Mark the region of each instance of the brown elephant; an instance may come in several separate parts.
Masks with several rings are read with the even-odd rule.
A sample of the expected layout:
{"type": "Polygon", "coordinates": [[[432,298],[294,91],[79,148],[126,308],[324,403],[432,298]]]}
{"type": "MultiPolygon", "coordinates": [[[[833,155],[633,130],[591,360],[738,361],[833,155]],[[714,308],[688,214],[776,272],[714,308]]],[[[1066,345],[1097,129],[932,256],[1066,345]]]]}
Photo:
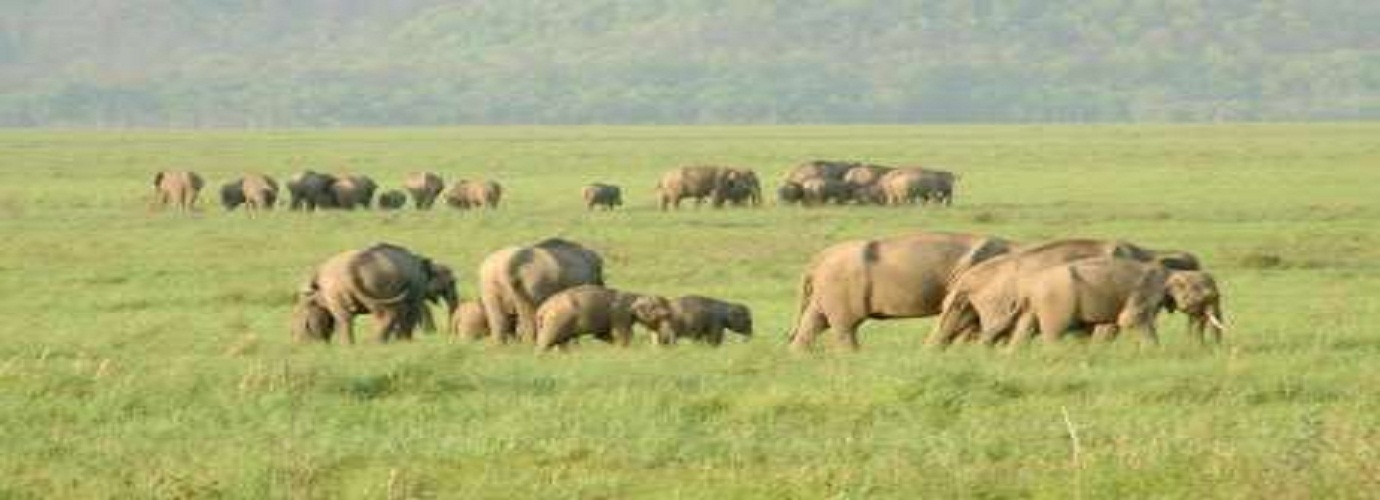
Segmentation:
{"type": "Polygon", "coordinates": [[[841,179],[848,185],[851,201],[862,204],[882,204],[883,200],[881,196],[880,181],[886,174],[897,169],[878,165],[864,164],[849,169],[841,179]]]}
{"type": "Polygon", "coordinates": [[[169,204],[174,205],[181,211],[193,211],[195,207],[199,193],[204,184],[202,177],[194,172],[186,171],[160,171],[155,176],[152,183],[154,188],[153,199],[154,206],[158,208],[166,208],[169,204]]]}
{"type": "MultiPolygon", "coordinates": [[[[1218,343],[1222,332],[1220,294],[1212,275],[1201,271],[1172,270],[1157,263],[1103,256],[1055,265],[1024,274],[1016,279],[1017,321],[1011,335],[1011,349],[1016,348],[1038,330],[1046,342],[1053,342],[1071,328],[1091,329],[1112,334],[1122,329],[1139,330],[1147,342],[1157,343],[1156,318],[1160,310],[1181,310],[1193,320],[1209,326],[1218,343]]],[[[1196,333],[1201,343],[1204,339],[1200,329],[1196,333]]]]}
{"type": "Polygon", "coordinates": [[[336,199],[332,188],[336,181],[334,176],[310,170],[306,170],[290,176],[286,183],[290,198],[290,209],[311,211],[321,208],[332,208],[336,206],[336,199]]]}
{"type": "Polygon", "coordinates": [[[444,189],[443,179],[437,174],[430,172],[413,172],[406,174],[402,187],[412,196],[416,210],[430,210],[434,205],[435,201],[440,195],[444,189]]]}
{"type": "Polygon", "coordinates": [[[231,211],[245,204],[245,196],[243,190],[243,179],[234,179],[223,184],[220,189],[220,200],[221,204],[226,211],[231,211]]]}
{"type": "Polygon", "coordinates": [[[812,178],[803,181],[800,185],[803,196],[802,203],[806,206],[817,206],[829,203],[840,204],[846,203],[851,199],[849,185],[843,181],[825,178],[812,178]]]}
{"type": "Polygon", "coordinates": [[[955,280],[943,302],[943,311],[926,343],[931,345],[943,346],[961,338],[979,337],[989,342],[1007,334],[1014,323],[1017,303],[1016,280],[1022,275],[1048,267],[1091,257],[1112,257],[1155,263],[1167,268],[1183,270],[1198,270],[1199,260],[1190,253],[1177,251],[1157,252],[1125,241],[1086,239],[1065,239],[1024,247],[1005,255],[974,266],[955,280]]]}
{"type": "Polygon", "coordinates": [[[454,275],[450,269],[399,246],[380,242],[365,249],[342,252],[330,258],[318,267],[300,290],[293,320],[295,332],[300,340],[314,339],[327,341],[343,329],[342,341],[354,344],[353,315],[368,313],[374,316],[377,323],[377,340],[384,342],[396,339],[410,339],[416,326],[433,326],[427,302],[443,301],[452,314],[458,304],[454,275]]]}
{"type": "Polygon", "coordinates": [[[536,312],[536,345],[539,352],[561,347],[582,335],[592,335],[601,340],[625,347],[630,345],[634,324],[640,324],[654,333],[653,338],[656,344],[673,344],[676,338],[669,301],[663,297],[626,292],[597,285],[580,285],[557,293],[544,301],[536,312]]]}
{"type": "Polygon", "coordinates": [[[592,210],[597,206],[610,210],[622,205],[621,188],[617,186],[603,183],[595,183],[585,187],[582,191],[582,194],[587,210],[592,210]]]}
{"type": "Polygon", "coordinates": [[[815,160],[798,165],[788,172],[784,181],[800,184],[809,179],[822,178],[842,181],[847,172],[853,168],[861,165],[861,163],[855,162],[824,160],[815,160]]]}
{"type": "Polygon", "coordinates": [[[893,170],[884,175],[877,183],[884,203],[888,205],[897,205],[922,203],[927,204],[932,202],[947,205],[952,205],[954,187],[957,177],[951,172],[914,167],[893,170]]]}
{"type": "Polygon", "coordinates": [[[595,252],[576,243],[558,238],[551,238],[529,246],[504,248],[491,254],[483,260],[478,269],[480,296],[489,325],[489,330],[497,341],[510,342],[515,335],[529,341],[535,336],[535,316],[538,306],[549,297],[567,288],[585,284],[603,285],[603,259],[595,252]]]}
{"type": "Polygon", "coordinates": [[[726,329],[750,337],[753,333],[753,322],[751,310],[745,305],[697,295],[682,296],[670,301],[674,327],[677,338],[684,338],[716,346],[721,345],[726,329]]]}
{"type": "Polygon", "coordinates": [[[467,300],[460,302],[451,318],[450,333],[462,339],[471,340],[476,340],[488,337],[490,333],[489,326],[482,302],[475,300],[467,300]]]}
{"type": "Polygon", "coordinates": [[[867,319],[912,318],[938,314],[952,280],[974,266],[1010,251],[1012,244],[997,237],[948,233],[919,233],[876,240],[855,240],[834,245],[818,253],[801,278],[799,314],[791,335],[792,347],[799,349],[809,347],[817,335],[826,329],[832,329],[843,346],[857,349],[857,328],[867,319]]]}
{"type": "Polygon", "coordinates": [[[729,167],[729,171],[725,186],[722,193],[722,203],[738,206],[746,206],[757,207],[761,205],[762,199],[760,179],[754,171],[750,169],[733,168],[729,167]]]}
{"type": "Polygon", "coordinates": [[[387,210],[396,210],[401,208],[407,203],[407,194],[400,190],[386,190],[378,196],[377,202],[380,209],[387,210]]]}
{"type": "Polygon", "coordinates": [[[673,169],[663,174],[657,185],[658,205],[662,211],[672,208],[679,209],[681,201],[686,198],[694,198],[696,207],[700,207],[707,198],[713,207],[720,207],[736,194],[748,200],[756,199],[760,204],[760,183],[752,170],[729,167],[707,166],[689,166],[673,169]]]}
{"type": "Polygon", "coordinates": [[[361,175],[342,175],[336,177],[334,182],[331,186],[331,192],[334,198],[335,207],[350,210],[360,207],[367,209],[371,208],[374,194],[377,189],[377,183],[367,176],[361,175]]]}
{"type": "Polygon", "coordinates": [[[273,179],[265,175],[254,173],[250,173],[241,178],[228,182],[221,187],[221,202],[227,211],[235,209],[242,205],[249,210],[272,210],[276,203],[278,195],[278,183],[273,179]]]}
{"type": "Polygon", "coordinates": [[[487,180],[471,181],[463,179],[455,182],[445,194],[446,203],[455,208],[465,210],[473,208],[484,208],[497,209],[503,193],[501,185],[496,182],[487,180]]]}

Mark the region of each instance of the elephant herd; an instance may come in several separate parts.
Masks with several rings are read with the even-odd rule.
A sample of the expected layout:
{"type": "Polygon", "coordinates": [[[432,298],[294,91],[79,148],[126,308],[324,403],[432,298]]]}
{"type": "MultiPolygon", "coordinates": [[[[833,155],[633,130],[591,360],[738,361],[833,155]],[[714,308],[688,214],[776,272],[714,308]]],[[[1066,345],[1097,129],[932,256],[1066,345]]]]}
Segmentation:
{"type": "MultiPolygon", "coordinates": [[[[490,180],[457,180],[447,190],[441,176],[430,172],[413,172],[405,176],[400,189],[390,189],[379,193],[379,184],[367,175],[345,174],[334,175],[308,170],[290,176],[285,184],[288,197],[287,206],[293,210],[343,209],[347,210],[377,208],[384,210],[403,209],[410,197],[416,210],[430,210],[438,199],[457,209],[497,208],[503,195],[502,185],[490,180]]],[[[228,211],[243,207],[249,211],[271,210],[279,203],[281,189],[278,182],[270,176],[258,173],[249,173],[220,185],[220,204],[228,211]]],[[[156,174],[154,180],[154,206],[162,208],[174,206],[183,212],[193,210],[204,182],[198,173],[186,171],[163,171],[156,174]]]]}
{"type": "MultiPolygon", "coordinates": [[[[778,203],[785,205],[818,206],[828,204],[865,204],[897,206],[911,204],[934,204],[951,205],[958,176],[952,172],[924,167],[891,167],[857,162],[817,160],[798,165],[788,172],[777,191],[778,203]]],[[[693,199],[697,207],[707,201],[715,208],[726,206],[760,206],[762,201],[761,181],[753,170],[744,168],[709,166],[690,166],[673,169],[663,174],[656,187],[658,206],[661,210],[679,209],[681,201],[687,198],[693,199]]]]}
{"type": "MultiPolygon", "coordinates": [[[[994,236],[929,232],[880,239],[849,241],[830,246],[817,254],[800,279],[798,314],[788,338],[793,349],[808,349],[819,334],[832,329],[843,348],[857,349],[857,330],[865,320],[939,316],[926,344],[941,347],[964,340],[989,345],[1005,342],[1013,349],[1037,334],[1048,343],[1070,332],[1113,340],[1123,330],[1136,330],[1147,343],[1158,343],[1155,321],[1161,311],[1181,312],[1188,317],[1188,330],[1200,341],[1220,342],[1223,329],[1221,295],[1215,280],[1192,252],[1151,249],[1117,240],[1067,239],[1023,245],[994,236]]],[[[378,340],[410,339],[416,327],[435,328],[428,304],[445,303],[450,331],[464,339],[531,343],[540,351],[565,348],[585,335],[622,346],[629,345],[637,325],[650,332],[653,344],[669,345],[684,339],[720,346],[727,330],[751,337],[753,317],[747,305],[696,295],[672,298],[608,287],[603,278],[604,259],[596,252],[570,240],[551,238],[531,245],[509,247],[493,252],[479,264],[477,299],[460,301],[453,270],[412,251],[386,243],[335,255],[319,265],[299,290],[292,318],[294,335],[301,340],[354,342],[352,317],[366,313],[376,318],[378,340]]]]}

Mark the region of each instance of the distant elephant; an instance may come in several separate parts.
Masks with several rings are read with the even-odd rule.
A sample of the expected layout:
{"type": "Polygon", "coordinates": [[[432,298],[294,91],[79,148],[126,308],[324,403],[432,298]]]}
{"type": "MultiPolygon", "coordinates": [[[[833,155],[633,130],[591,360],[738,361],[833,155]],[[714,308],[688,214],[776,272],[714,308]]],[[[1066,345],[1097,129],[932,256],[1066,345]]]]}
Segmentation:
{"type": "Polygon", "coordinates": [[[800,184],[809,179],[820,178],[843,181],[846,173],[851,169],[862,164],[856,162],[821,160],[814,160],[794,167],[786,176],[785,181],[800,184]]]}
{"type": "Polygon", "coordinates": [[[491,254],[483,260],[478,269],[480,296],[489,325],[489,329],[497,341],[510,342],[515,335],[529,341],[534,337],[536,308],[547,298],[564,289],[584,284],[603,285],[603,259],[595,252],[573,242],[557,238],[551,238],[530,246],[505,248],[491,254]]]}
{"type": "Polygon", "coordinates": [[[343,330],[342,340],[354,344],[353,315],[371,313],[377,321],[377,339],[382,342],[398,339],[410,339],[416,327],[433,325],[427,302],[443,301],[451,314],[459,304],[454,275],[450,269],[396,245],[380,243],[361,250],[346,251],[331,257],[318,267],[299,291],[293,321],[295,333],[299,339],[328,341],[338,332],[343,330]]]}
{"type": "Polygon", "coordinates": [[[220,188],[221,203],[228,212],[243,205],[250,210],[272,210],[277,201],[278,191],[278,184],[270,177],[261,174],[251,173],[241,178],[227,182],[220,188]]]}
{"type": "Polygon", "coordinates": [[[174,205],[181,211],[194,211],[199,192],[204,184],[202,177],[191,171],[160,171],[155,176],[152,183],[154,188],[153,204],[159,208],[165,208],[170,204],[174,205]]]}
{"type": "Polygon", "coordinates": [[[803,204],[807,206],[817,206],[829,203],[840,204],[846,203],[851,199],[849,187],[844,181],[825,178],[813,178],[804,181],[800,184],[803,195],[803,204]]]}
{"type": "Polygon", "coordinates": [[[603,183],[595,183],[585,187],[582,192],[583,197],[587,210],[591,210],[597,206],[603,207],[606,211],[622,205],[621,189],[617,186],[603,183]]]}
{"type": "Polygon", "coordinates": [[[407,194],[400,190],[389,190],[380,194],[377,200],[379,208],[385,210],[396,210],[401,208],[407,203],[407,194]]]}
{"type": "Polygon", "coordinates": [[[561,347],[582,335],[592,335],[598,339],[624,347],[630,345],[634,324],[640,324],[654,333],[653,338],[656,344],[673,344],[676,338],[669,301],[663,297],[639,294],[612,289],[597,285],[581,285],[563,290],[544,301],[536,312],[536,346],[539,351],[561,347]]]}
{"type": "Polygon", "coordinates": [[[663,174],[657,185],[658,203],[659,208],[664,211],[673,208],[679,209],[681,201],[686,198],[693,198],[698,208],[707,198],[716,209],[729,201],[729,196],[737,194],[749,200],[756,198],[760,203],[760,182],[751,170],[728,167],[708,166],[690,166],[673,169],[663,174]]]}
{"type": "MultiPolygon", "coordinates": [[[[1159,310],[1182,310],[1197,324],[1210,325],[1215,340],[1219,342],[1222,331],[1220,293],[1212,276],[1206,272],[1172,270],[1158,264],[1105,256],[1089,258],[1052,266],[1022,275],[1016,281],[1017,321],[1011,336],[1011,348],[1016,348],[1037,330],[1047,342],[1055,341],[1065,332],[1074,328],[1091,328],[1114,332],[1121,329],[1138,329],[1149,343],[1157,343],[1155,321],[1159,310]]],[[[1194,331],[1203,342],[1202,330],[1194,331]]]]}
{"type": "Polygon", "coordinates": [[[404,177],[403,188],[412,196],[416,210],[430,210],[434,205],[435,201],[444,189],[443,179],[437,174],[430,172],[411,172],[404,177]]]}
{"type": "Polygon", "coordinates": [[[245,203],[245,198],[243,190],[243,179],[234,179],[225,183],[221,186],[219,191],[221,204],[226,211],[231,211],[236,209],[245,203]]]}
{"type": "Polygon", "coordinates": [[[760,179],[753,170],[728,167],[729,172],[722,190],[721,203],[739,206],[750,206],[755,207],[760,206],[762,200],[760,179]]]}
{"type": "Polygon", "coordinates": [[[502,187],[497,182],[485,180],[476,181],[458,180],[445,194],[445,198],[448,205],[458,209],[484,208],[497,209],[503,193],[502,187]]]}
{"type": "Polygon", "coordinates": [[[915,318],[938,314],[951,281],[966,270],[1009,251],[1013,244],[997,237],[947,233],[919,233],[876,240],[855,240],[834,245],[817,254],[801,278],[799,314],[791,335],[792,347],[799,349],[809,347],[817,335],[826,329],[832,329],[843,346],[856,349],[858,345],[856,331],[865,319],[915,318]]]}
{"type": "Polygon", "coordinates": [[[877,183],[880,188],[885,204],[894,206],[903,204],[928,203],[932,202],[952,205],[956,177],[952,172],[912,167],[893,170],[884,175],[877,183]]]}
{"type": "Polygon", "coordinates": [[[336,206],[336,198],[332,189],[337,179],[333,176],[309,170],[292,175],[286,182],[290,197],[290,209],[295,210],[306,210],[310,211],[325,208],[332,208],[336,206]]]}
{"type": "Polygon", "coordinates": [[[716,346],[722,344],[725,329],[750,337],[753,333],[753,323],[751,311],[746,305],[695,295],[676,298],[670,301],[674,327],[677,338],[686,338],[716,346]]]}
{"type": "Polygon", "coordinates": [[[486,338],[490,333],[489,326],[482,303],[476,300],[468,300],[460,302],[452,316],[450,332],[462,339],[475,340],[486,338]]]}
{"type": "Polygon", "coordinates": [[[343,175],[337,177],[331,187],[331,191],[334,197],[336,207],[351,210],[360,207],[367,209],[371,208],[374,195],[377,188],[377,183],[367,176],[361,175],[343,175]]]}
{"type": "Polygon", "coordinates": [[[1128,242],[1090,239],[1064,239],[1025,247],[975,266],[958,276],[943,301],[943,311],[926,343],[935,346],[943,346],[960,339],[976,336],[989,341],[999,338],[1009,332],[1015,320],[1017,303],[1016,284],[1019,276],[1052,266],[1092,257],[1112,257],[1155,263],[1167,268],[1182,270],[1198,270],[1198,259],[1190,253],[1177,251],[1156,252],[1128,242]]]}
{"type": "Polygon", "coordinates": [[[853,201],[865,204],[882,204],[880,181],[886,174],[896,170],[895,168],[870,164],[856,166],[848,170],[842,179],[848,186],[853,201]]]}
{"type": "Polygon", "coordinates": [[[804,203],[805,194],[801,184],[790,181],[786,181],[777,189],[778,202],[785,205],[802,204],[804,203]]]}

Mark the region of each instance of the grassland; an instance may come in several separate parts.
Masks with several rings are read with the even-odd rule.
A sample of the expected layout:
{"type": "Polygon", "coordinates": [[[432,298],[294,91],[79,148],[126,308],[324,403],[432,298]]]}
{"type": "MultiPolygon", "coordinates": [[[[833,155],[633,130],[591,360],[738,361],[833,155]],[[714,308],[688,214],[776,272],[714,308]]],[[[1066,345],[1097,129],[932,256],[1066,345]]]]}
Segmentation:
{"type": "Polygon", "coordinates": [[[647,128],[510,128],[249,132],[0,131],[0,498],[439,498],[797,498],[1102,497],[1363,498],[1380,491],[1380,171],[1380,125],[1255,126],[647,128]],[[1205,350],[1186,339],[1181,317],[1162,320],[1164,346],[1146,351],[1127,338],[1114,345],[1034,346],[1012,356],[968,346],[937,354],[920,348],[929,319],[871,323],[863,329],[863,352],[792,355],[784,350],[798,273],[814,252],[835,241],[918,230],[972,231],[1030,240],[1063,236],[1113,237],[1199,253],[1224,284],[1231,345],[1205,350]],[[464,295],[473,296],[474,266],[492,249],[552,235],[571,237],[604,253],[612,285],[669,295],[699,293],[751,303],[757,315],[758,337],[721,348],[617,349],[588,343],[572,355],[535,357],[528,348],[456,343],[436,334],[405,345],[338,347],[292,345],[285,327],[293,288],[314,263],[337,251],[381,240],[407,245],[460,269],[464,295]],[[270,214],[256,218],[209,209],[193,216],[148,212],[149,178],[159,168],[189,168],[203,173],[213,185],[245,169],[283,176],[299,167],[366,172],[390,186],[413,169],[498,179],[510,193],[500,212],[270,214]],[[753,166],[773,182],[789,165],[815,157],[942,165],[965,175],[952,209],[857,208],[654,211],[651,188],[664,168],[694,162],[753,166]],[[630,206],[615,213],[585,213],[579,205],[579,186],[598,179],[623,185],[630,206]]]}

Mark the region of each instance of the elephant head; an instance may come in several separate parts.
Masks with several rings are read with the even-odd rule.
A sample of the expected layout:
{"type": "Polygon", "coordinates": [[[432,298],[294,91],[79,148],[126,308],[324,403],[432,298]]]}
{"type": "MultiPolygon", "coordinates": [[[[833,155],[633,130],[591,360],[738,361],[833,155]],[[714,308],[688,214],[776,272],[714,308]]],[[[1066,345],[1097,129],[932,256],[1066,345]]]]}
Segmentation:
{"type": "Polygon", "coordinates": [[[423,267],[427,276],[426,293],[426,299],[433,303],[444,302],[448,313],[453,314],[459,304],[458,294],[454,272],[447,266],[439,264],[424,258],[423,267]]]}
{"type": "Polygon", "coordinates": [[[753,322],[750,309],[744,305],[738,304],[731,304],[727,309],[726,319],[728,329],[745,336],[752,336],[753,332],[753,322]]]}
{"type": "Polygon", "coordinates": [[[676,342],[677,334],[673,326],[673,312],[669,300],[663,297],[650,295],[643,295],[636,298],[630,305],[630,309],[636,321],[655,332],[653,339],[656,344],[663,345],[670,345],[676,342]]]}
{"type": "Polygon", "coordinates": [[[298,297],[291,316],[291,327],[294,338],[301,342],[320,341],[329,341],[334,328],[334,318],[326,308],[321,305],[317,299],[317,290],[312,286],[298,292],[298,297]]]}
{"type": "Polygon", "coordinates": [[[1214,278],[1209,273],[1201,271],[1172,271],[1166,282],[1164,308],[1170,312],[1181,311],[1189,317],[1189,330],[1201,340],[1205,340],[1204,331],[1210,329],[1215,343],[1220,343],[1222,333],[1225,329],[1222,318],[1221,295],[1214,278]]]}

